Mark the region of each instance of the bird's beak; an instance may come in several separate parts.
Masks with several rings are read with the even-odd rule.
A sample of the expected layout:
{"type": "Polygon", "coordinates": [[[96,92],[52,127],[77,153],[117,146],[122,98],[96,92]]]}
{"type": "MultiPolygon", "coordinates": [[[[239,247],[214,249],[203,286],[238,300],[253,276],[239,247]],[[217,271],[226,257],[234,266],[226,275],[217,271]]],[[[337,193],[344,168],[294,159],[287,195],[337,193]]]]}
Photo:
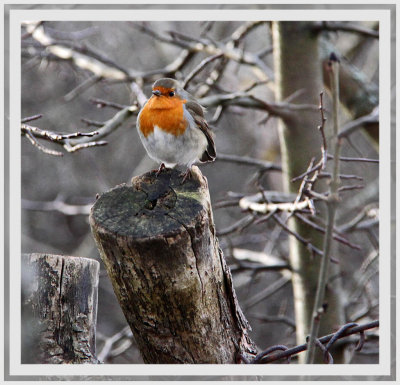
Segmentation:
{"type": "Polygon", "coordinates": [[[162,93],[158,90],[153,90],[152,93],[153,95],[160,96],[161,94],[162,93]]]}

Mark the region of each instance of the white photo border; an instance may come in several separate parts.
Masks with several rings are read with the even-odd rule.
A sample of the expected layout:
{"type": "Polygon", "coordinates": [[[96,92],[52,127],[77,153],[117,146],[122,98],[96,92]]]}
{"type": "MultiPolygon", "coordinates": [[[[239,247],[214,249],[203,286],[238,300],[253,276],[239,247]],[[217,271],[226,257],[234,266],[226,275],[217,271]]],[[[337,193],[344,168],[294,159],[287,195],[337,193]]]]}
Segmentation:
{"type": "Polygon", "coordinates": [[[395,309],[391,304],[391,292],[394,286],[391,282],[393,275],[393,238],[391,216],[394,199],[391,167],[394,151],[380,151],[380,215],[381,219],[379,236],[380,240],[379,284],[380,310],[380,363],[375,365],[340,365],[340,377],[336,365],[238,365],[74,365],[72,371],[70,365],[37,365],[21,364],[21,261],[18,257],[21,253],[21,137],[18,128],[20,120],[21,98],[20,23],[25,20],[64,20],[83,21],[162,20],[178,21],[201,20],[291,20],[348,20],[355,21],[378,20],[380,25],[379,50],[380,108],[380,149],[389,149],[394,147],[391,136],[391,77],[391,18],[393,9],[388,7],[376,8],[366,5],[355,5],[357,12],[350,12],[346,5],[331,6],[327,9],[302,9],[301,4],[290,7],[279,4],[279,8],[251,9],[206,9],[205,2],[199,7],[194,6],[173,8],[147,9],[142,5],[140,10],[134,5],[117,9],[118,5],[106,4],[98,7],[94,4],[72,9],[64,9],[58,4],[49,9],[42,5],[37,9],[30,4],[9,9],[9,62],[4,67],[9,69],[9,93],[5,98],[9,97],[9,131],[5,130],[5,140],[9,140],[9,150],[5,152],[5,174],[9,189],[8,202],[6,189],[5,219],[10,221],[4,225],[10,231],[5,233],[5,262],[4,266],[5,282],[5,312],[5,341],[14,341],[4,350],[5,376],[9,379],[40,379],[67,376],[89,376],[94,379],[101,375],[110,378],[139,379],[176,376],[211,376],[215,378],[219,376],[261,376],[266,378],[302,380],[327,378],[332,379],[389,379],[393,374],[392,362],[394,351],[391,338],[395,324],[393,320],[395,309]]]}

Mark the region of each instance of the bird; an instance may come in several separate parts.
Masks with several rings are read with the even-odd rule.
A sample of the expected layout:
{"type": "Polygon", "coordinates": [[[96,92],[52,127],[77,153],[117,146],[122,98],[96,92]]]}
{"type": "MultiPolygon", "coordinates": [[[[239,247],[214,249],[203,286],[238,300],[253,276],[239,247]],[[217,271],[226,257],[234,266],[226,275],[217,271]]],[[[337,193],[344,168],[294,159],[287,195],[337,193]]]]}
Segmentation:
{"type": "Polygon", "coordinates": [[[155,81],[152,87],[152,95],[146,102],[138,114],[136,126],[141,141],[149,156],[161,165],[156,172],[156,178],[164,168],[172,168],[176,166],[186,166],[186,171],[183,175],[182,185],[191,175],[191,166],[198,161],[202,163],[213,162],[216,158],[216,149],[213,135],[204,115],[205,110],[189,92],[185,91],[177,80],[170,78],[162,78],[155,81]]]}

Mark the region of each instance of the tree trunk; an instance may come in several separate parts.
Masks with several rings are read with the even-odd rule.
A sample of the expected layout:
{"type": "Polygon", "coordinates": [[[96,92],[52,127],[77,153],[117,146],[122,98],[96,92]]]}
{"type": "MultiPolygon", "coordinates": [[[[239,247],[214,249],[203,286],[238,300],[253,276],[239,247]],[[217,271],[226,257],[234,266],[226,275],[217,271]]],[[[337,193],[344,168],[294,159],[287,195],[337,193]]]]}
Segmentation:
{"type": "Polygon", "coordinates": [[[99,262],[91,259],[67,256],[43,254],[23,254],[23,285],[25,297],[23,304],[23,325],[22,362],[27,363],[55,364],[76,363],[99,363],[95,355],[95,346],[97,311],[97,295],[99,271],[99,262]],[[35,345],[36,350],[24,349],[35,345]],[[29,339],[34,339],[35,344],[29,344],[29,339]]]}
{"type": "MultiPolygon", "coordinates": [[[[319,43],[317,35],[311,32],[311,24],[307,22],[273,22],[273,38],[276,86],[276,96],[278,101],[282,101],[297,91],[303,90],[300,103],[318,105],[320,93],[323,89],[322,81],[321,62],[319,56],[319,43]]],[[[291,179],[305,171],[313,156],[320,158],[321,138],[316,127],[321,123],[319,113],[315,111],[293,111],[291,118],[279,121],[279,131],[282,157],[283,181],[285,191],[297,193],[300,183],[292,183],[291,179]]],[[[310,323],[315,297],[319,271],[320,257],[311,255],[310,251],[301,243],[294,238],[290,236],[290,263],[293,270],[292,278],[294,298],[296,322],[297,344],[304,344],[310,331],[310,323]]],[[[344,322],[344,314],[337,288],[333,284],[328,287],[326,299],[328,304],[327,313],[322,316],[320,331],[321,335],[328,334],[344,322]]],[[[314,246],[322,250],[323,236],[293,217],[289,222],[289,227],[304,238],[310,240],[314,246]]],[[[341,354],[335,357],[335,362],[341,362],[341,354]]],[[[300,362],[304,362],[305,354],[300,354],[300,362]]],[[[337,279],[334,284],[338,283],[337,279]]]]}
{"type": "Polygon", "coordinates": [[[152,172],[133,178],[131,186],[123,184],[101,195],[93,207],[90,217],[92,231],[117,297],[146,363],[235,363],[240,353],[244,354],[254,349],[247,333],[250,327],[238,304],[232,284],[232,278],[216,239],[207,181],[197,167],[193,167],[191,179],[181,185],[182,178],[178,171],[166,169],[158,177],[152,172]]]}

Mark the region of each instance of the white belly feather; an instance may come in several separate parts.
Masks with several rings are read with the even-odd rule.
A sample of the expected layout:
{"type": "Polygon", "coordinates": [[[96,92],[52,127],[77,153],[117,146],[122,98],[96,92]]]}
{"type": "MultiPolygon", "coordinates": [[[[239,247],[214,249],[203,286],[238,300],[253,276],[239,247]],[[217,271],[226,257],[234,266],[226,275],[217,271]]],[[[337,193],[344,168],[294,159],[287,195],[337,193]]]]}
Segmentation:
{"type": "Polygon", "coordinates": [[[201,157],[208,145],[206,137],[196,125],[190,114],[185,111],[185,118],[189,121],[189,125],[184,134],[177,136],[164,132],[156,125],[153,132],[146,137],[145,138],[139,129],[138,131],[141,139],[146,150],[150,157],[160,163],[164,163],[168,167],[173,167],[176,165],[185,165],[189,167],[197,161],[201,157]]]}

